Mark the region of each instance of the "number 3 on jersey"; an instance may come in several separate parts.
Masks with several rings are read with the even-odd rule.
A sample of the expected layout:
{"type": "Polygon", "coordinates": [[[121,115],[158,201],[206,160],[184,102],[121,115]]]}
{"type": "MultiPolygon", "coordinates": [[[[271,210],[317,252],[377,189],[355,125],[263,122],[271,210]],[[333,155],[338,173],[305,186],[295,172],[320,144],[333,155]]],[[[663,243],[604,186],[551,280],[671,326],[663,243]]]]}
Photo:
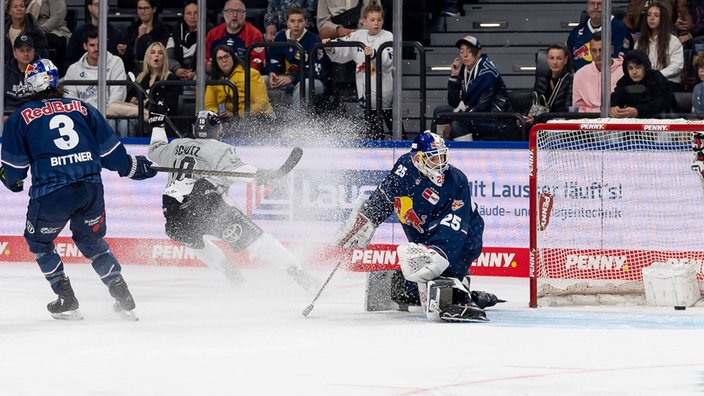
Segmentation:
{"type": "Polygon", "coordinates": [[[65,150],[70,150],[77,146],[79,142],[79,137],[74,128],[74,121],[68,116],[59,114],[52,117],[49,124],[50,130],[58,130],[58,132],[61,137],[53,140],[54,144],[60,149],[65,150]]]}

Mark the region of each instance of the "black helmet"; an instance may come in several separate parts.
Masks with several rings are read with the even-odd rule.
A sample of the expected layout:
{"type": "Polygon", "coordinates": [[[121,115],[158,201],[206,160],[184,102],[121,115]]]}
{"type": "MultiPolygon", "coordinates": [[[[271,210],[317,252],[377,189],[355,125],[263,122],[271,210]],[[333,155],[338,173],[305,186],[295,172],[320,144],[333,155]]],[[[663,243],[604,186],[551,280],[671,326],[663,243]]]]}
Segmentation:
{"type": "Polygon", "coordinates": [[[193,135],[195,138],[208,139],[219,139],[221,136],[221,121],[219,116],[215,112],[206,110],[199,111],[193,124],[193,135]]]}

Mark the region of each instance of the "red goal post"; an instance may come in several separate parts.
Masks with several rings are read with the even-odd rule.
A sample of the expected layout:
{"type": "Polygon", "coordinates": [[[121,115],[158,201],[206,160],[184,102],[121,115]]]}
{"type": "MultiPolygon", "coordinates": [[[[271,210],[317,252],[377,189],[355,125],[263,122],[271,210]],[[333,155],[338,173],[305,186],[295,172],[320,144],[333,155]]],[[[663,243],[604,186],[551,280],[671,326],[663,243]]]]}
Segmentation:
{"type": "Polygon", "coordinates": [[[704,121],[658,120],[589,119],[545,123],[534,126],[530,133],[530,306],[644,303],[642,269],[656,262],[682,263],[697,266],[697,275],[701,285],[704,257],[704,239],[700,230],[704,224],[704,184],[701,177],[690,169],[694,157],[691,140],[692,132],[704,132],[704,121]]]}

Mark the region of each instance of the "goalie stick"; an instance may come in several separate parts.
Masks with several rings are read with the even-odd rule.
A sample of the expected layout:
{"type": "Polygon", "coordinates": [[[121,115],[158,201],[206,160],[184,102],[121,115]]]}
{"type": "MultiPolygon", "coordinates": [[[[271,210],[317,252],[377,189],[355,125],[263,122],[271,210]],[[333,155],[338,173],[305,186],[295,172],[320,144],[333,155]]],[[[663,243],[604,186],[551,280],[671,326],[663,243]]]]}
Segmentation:
{"type": "MultiPolygon", "coordinates": [[[[154,166],[150,166],[150,169],[158,172],[177,173],[202,175],[213,176],[236,177],[247,178],[253,178],[257,177],[256,173],[248,172],[239,172],[214,170],[194,169],[178,168],[154,166]]],[[[295,167],[302,157],[303,152],[301,148],[295,147],[286,160],[279,168],[269,173],[266,177],[267,178],[275,179],[284,177],[295,167]]]]}
{"type": "Polygon", "coordinates": [[[339,260],[323,284],[320,289],[311,302],[302,312],[303,317],[307,317],[314,308],[314,305],[332,278],[335,273],[339,268],[347,256],[347,252],[345,252],[339,260]]]}

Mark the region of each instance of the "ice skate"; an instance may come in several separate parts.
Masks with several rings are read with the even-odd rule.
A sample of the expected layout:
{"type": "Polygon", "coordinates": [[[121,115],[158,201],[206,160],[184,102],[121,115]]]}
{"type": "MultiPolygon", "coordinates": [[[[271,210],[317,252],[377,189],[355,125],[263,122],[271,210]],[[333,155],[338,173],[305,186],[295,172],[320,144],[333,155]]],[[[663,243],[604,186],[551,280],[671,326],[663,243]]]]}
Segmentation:
{"type": "Polygon", "coordinates": [[[319,286],[315,280],[303,269],[295,266],[290,266],[287,270],[287,272],[294,280],[297,283],[310,293],[316,293],[319,288],[319,286]]]}
{"type": "Polygon", "coordinates": [[[82,320],[83,317],[79,311],[79,303],[76,298],[68,277],[65,277],[59,281],[60,292],[57,299],[47,304],[47,308],[53,318],[61,320],[82,320]]]}
{"type": "Polygon", "coordinates": [[[464,304],[453,304],[443,308],[440,313],[439,318],[444,321],[451,322],[488,322],[485,311],[472,302],[464,304]]]}
{"type": "Polygon", "coordinates": [[[109,288],[110,295],[116,299],[113,308],[116,312],[120,314],[123,319],[136,321],[138,318],[134,312],[135,304],[134,300],[124,280],[120,274],[110,285],[109,288]]]}

